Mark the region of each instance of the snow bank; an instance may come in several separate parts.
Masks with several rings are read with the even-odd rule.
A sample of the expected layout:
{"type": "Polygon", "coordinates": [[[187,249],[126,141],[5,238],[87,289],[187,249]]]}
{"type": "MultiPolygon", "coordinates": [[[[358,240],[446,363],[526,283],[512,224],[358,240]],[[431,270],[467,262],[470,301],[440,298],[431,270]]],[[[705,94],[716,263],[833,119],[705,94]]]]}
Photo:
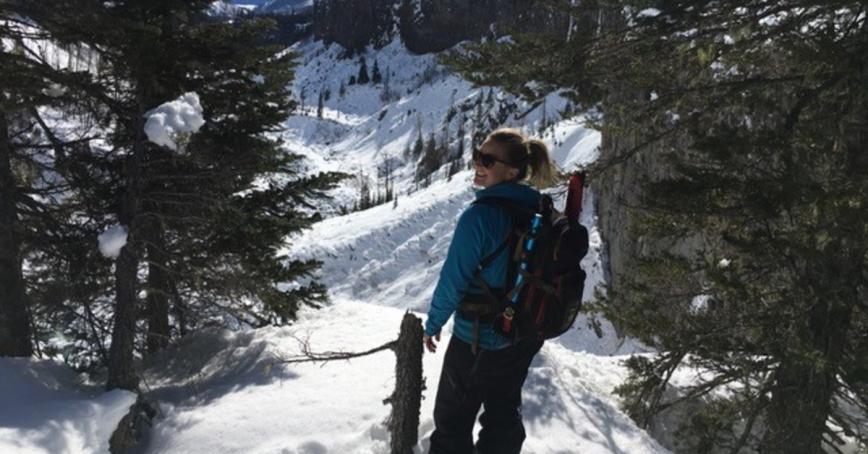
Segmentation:
{"type": "Polygon", "coordinates": [[[144,130],[150,142],[178,151],[178,142],[184,136],[197,132],[204,123],[202,106],[196,93],[192,92],[183,95],[175,100],[167,102],[145,113],[146,120],[144,130]]]}
{"type": "Polygon", "coordinates": [[[78,383],[78,377],[65,366],[51,361],[24,359],[0,358],[0,381],[2,388],[0,395],[0,453],[71,453],[108,453],[108,439],[135,400],[135,394],[127,391],[117,390],[105,392],[100,388],[83,386],[78,383]]]}

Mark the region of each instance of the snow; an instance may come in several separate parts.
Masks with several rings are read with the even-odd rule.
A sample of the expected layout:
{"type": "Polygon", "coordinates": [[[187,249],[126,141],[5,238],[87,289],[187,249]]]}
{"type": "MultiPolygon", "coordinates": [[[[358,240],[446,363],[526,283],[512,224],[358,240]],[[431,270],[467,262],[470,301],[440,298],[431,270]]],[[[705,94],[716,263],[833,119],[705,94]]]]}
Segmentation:
{"type": "MultiPolygon", "coordinates": [[[[175,452],[264,453],[388,453],[388,433],[384,424],[390,408],[382,403],[394,388],[395,355],[389,351],[351,360],[321,364],[273,364],[278,356],[285,357],[300,353],[300,341],[307,341],[314,351],[344,350],[362,351],[396,339],[404,310],[342,299],[330,307],[317,311],[306,311],[296,326],[234,333],[229,331],[204,332],[185,340],[165,357],[173,363],[154,367],[145,375],[153,396],[161,398],[163,417],[154,428],[148,453],[175,452]]],[[[635,425],[618,408],[610,393],[624,372],[619,359],[578,353],[557,344],[547,344],[532,365],[524,390],[524,420],[529,435],[522,452],[530,454],[575,452],[590,453],[628,452],[632,453],[667,452],[635,425]]],[[[436,354],[425,354],[423,361],[427,385],[421,409],[419,453],[427,451],[432,425],[433,404],[443,356],[442,349],[436,354]]],[[[441,343],[448,344],[449,334],[445,331],[441,343]]]]}
{"type": "Polygon", "coordinates": [[[178,151],[179,147],[178,141],[182,140],[184,136],[197,132],[204,123],[203,110],[198,95],[194,92],[188,92],[177,99],[165,103],[149,111],[144,115],[147,119],[143,128],[150,142],[178,151]]]}
{"type": "Polygon", "coordinates": [[[711,296],[704,294],[695,296],[691,301],[690,306],[690,311],[693,313],[698,313],[707,311],[709,303],[711,296]]]}
{"type": "Polygon", "coordinates": [[[100,251],[104,257],[115,259],[119,256],[121,250],[127,243],[128,232],[125,226],[116,224],[109,227],[102,233],[98,237],[99,247],[100,251]]]}
{"type": "Polygon", "coordinates": [[[658,16],[661,12],[659,9],[653,8],[647,8],[642,10],[637,13],[637,17],[654,17],[658,16]]]}
{"type": "Polygon", "coordinates": [[[87,453],[108,452],[108,441],[117,424],[135,401],[135,394],[127,391],[117,390],[105,392],[100,388],[78,384],[79,378],[64,365],[47,360],[0,358],[0,381],[3,385],[3,390],[0,394],[0,452],[7,453],[49,454],[60,453],[87,453]]]}
{"type": "Polygon", "coordinates": [[[64,87],[59,84],[51,84],[48,88],[43,91],[47,96],[54,97],[59,97],[63,95],[66,91],[64,87]]]}
{"type": "MultiPolygon", "coordinates": [[[[280,136],[288,150],[306,157],[304,172],[339,170],[358,176],[333,192],[334,201],[321,209],[329,216],[309,230],[289,238],[282,252],[296,258],[315,257],[325,262],[317,277],[329,287],[332,304],[320,310],[304,309],[293,326],[232,331],[211,329],[189,335],[143,365],[143,387],[160,408],[144,452],[295,453],[388,453],[389,436],[384,424],[390,408],[381,402],[393,392],[395,357],[389,350],[358,359],[320,364],[275,364],[276,359],[298,354],[305,340],[313,351],[363,351],[397,338],[401,317],[408,311],[424,318],[458,216],[473,199],[472,172],[464,169],[447,181],[442,168],[429,187],[416,189],[412,181],[414,165],[402,152],[420,133],[457,131],[456,120],[443,121],[450,106],[471,105],[488,92],[441,70],[431,55],[413,56],[397,42],[366,54],[369,70],[376,59],[384,75],[388,70],[393,95],[384,101],[380,85],[345,85],[346,95],[338,96],[338,82],[358,73],[358,60],[341,60],[339,47],[306,40],[293,47],[304,57],[292,90],[298,96],[305,89],[307,106],[288,120],[280,136]],[[388,159],[397,164],[394,175],[398,201],[339,216],[336,207],[349,206],[358,198],[359,179],[375,177],[378,166],[388,159]],[[316,118],[316,97],[324,86],[332,89],[322,119],[316,118]]],[[[523,415],[528,434],[523,454],[606,453],[668,453],[619,409],[620,401],[611,391],[627,376],[622,362],[629,353],[648,351],[635,340],[619,338],[609,321],[598,320],[603,336],[598,339],[587,316],[581,315],[574,327],[558,339],[547,342],[531,366],[523,394],[523,415]]],[[[59,452],[53,440],[89,440],[59,450],[69,452],[107,452],[104,443],[118,419],[107,418],[132,403],[128,394],[107,393],[86,400],[92,413],[76,413],[75,423],[55,425],[53,412],[34,413],[30,426],[0,430],[0,451],[59,452]],[[44,431],[50,426],[57,433],[50,438],[26,437],[28,427],[44,431]]],[[[548,144],[553,158],[565,171],[584,166],[598,158],[600,136],[579,117],[561,121],[556,114],[567,102],[557,94],[550,94],[543,105],[534,107],[521,103],[506,122],[539,136],[548,144]]],[[[604,246],[596,224],[593,191],[587,189],[580,222],[589,229],[590,249],[582,265],[588,276],[583,300],[591,302],[604,280],[604,246]]],[[[154,109],[156,143],[173,148],[174,135],[190,124],[187,114],[201,122],[201,107],[189,95],[154,109]]],[[[427,387],[422,404],[417,453],[426,452],[433,427],[433,405],[445,348],[423,357],[427,387]]],[[[100,236],[100,248],[117,254],[126,238],[123,226],[113,226],[100,236]]],[[[0,418],[9,418],[32,400],[20,398],[0,407],[0,418]]],[[[444,328],[441,344],[450,342],[451,322],[444,328]]],[[[465,149],[468,155],[471,128],[466,126],[465,149]]],[[[12,367],[25,378],[27,367],[12,367]]]]}

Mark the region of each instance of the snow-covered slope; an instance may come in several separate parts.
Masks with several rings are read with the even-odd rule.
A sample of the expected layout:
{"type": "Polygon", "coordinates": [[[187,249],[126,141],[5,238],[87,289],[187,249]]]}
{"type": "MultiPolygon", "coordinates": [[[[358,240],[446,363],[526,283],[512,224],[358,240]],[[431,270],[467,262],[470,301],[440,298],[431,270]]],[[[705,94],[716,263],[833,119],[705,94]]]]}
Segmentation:
{"type": "Polygon", "coordinates": [[[80,384],[78,377],[63,365],[47,360],[43,361],[23,359],[0,358],[0,453],[97,453],[108,452],[108,441],[114,429],[136,399],[135,393],[119,390],[104,392],[102,388],[80,384]]]}
{"type": "MultiPolygon", "coordinates": [[[[420,134],[455,135],[457,119],[445,121],[449,108],[467,108],[489,94],[436,66],[433,56],[412,56],[398,42],[366,55],[369,72],[375,61],[390,81],[387,97],[383,85],[348,85],[349,76],[358,74],[358,60],[340,60],[341,49],[307,41],[294,47],[302,55],[294,88],[299,97],[304,93],[305,108],[287,121],[283,136],[287,149],[308,157],[307,171],[341,170],[358,176],[334,192],[335,200],[322,211],[330,215],[311,230],[287,239],[286,252],[302,257],[317,257],[325,262],[318,278],[330,287],[333,304],[321,310],[304,310],[295,325],[237,332],[205,331],[186,337],[146,366],[143,387],[161,406],[145,452],[156,453],[388,453],[388,435],[383,422],[390,409],[381,402],[393,392],[395,356],[389,351],[354,360],[321,364],[275,364],[276,358],[297,354],[305,341],[313,351],[362,351],[396,338],[401,318],[407,309],[424,316],[459,214],[473,198],[470,171],[465,170],[446,180],[442,168],[428,188],[416,188],[413,181],[414,165],[403,152],[420,134]],[[379,164],[393,162],[398,201],[339,216],[339,208],[352,206],[358,195],[359,178],[375,178],[379,164]],[[317,94],[327,88],[332,94],[323,104],[323,119],[316,117],[317,94]],[[343,80],[345,95],[338,94],[343,80]]],[[[603,338],[597,338],[583,317],[569,333],[546,344],[532,365],[524,391],[524,412],[528,436],[523,453],[652,453],[667,452],[620,411],[612,390],[625,376],[621,355],[641,349],[634,341],[619,341],[608,323],[602,320],[603,338]]],[[[567,169],[596,159],[599,134],[584,127],[580,119],[554,121],[566,102],[555,94],[535,109],[494,92],[490,97],[517,104],[506,123],[536,131],[541,120],[555,123],[543,135],[560,167],[567,169]]],[[[0,429],[0,452],[7,446],[25,452],[105,452],[105,445],[90,441],[57,451],[51,440],[103,437],[113,429],[114,418],[96,418],[90,427],[31,417],[31,423],[0,429]],[[35,437],[31,430],[57,430],[52,438],[35,437]]],[[[592,245],[583,265],[588,274],[584,299],[592,299],[594,287],[603,281],[600,237],[596,228],[592,193],[587,193],[581,222],[589,228],[592,245]]],[[[424,369],[427,383],[421,415],[419,453],[426,452],[432,427],[433,404],[443,356],[444,349],[425,355],[424,369]]],[[[106,414],[131,404],[109,393],[90,402],[96,414],[106,414]]],[[[36,363],[24,362],[10,367],[20,377],[36,363]]],[[[72,414],[77,403],[66,402],[53,413],[72,414]]],[[[30,401],[5,398],[8,405],[24,407],[30,401]]],[[[442,343],[449,341],[451,325],[446,326],[442,343]]]]}
{"type": "MultiPolygon", "coordinates": [[[[334,95],[324,103],[323,119],[316,118],[313,111],[290,118],[284,135],[288,148],[306,155],[318,168],[343,171],[357,175],[375,176],[378,165],[387,160],[400,165],[395,171],[398,202],[327,219],[300,236],[290,239],[288,249],[295,256],[317,258],[325,261],[318,278],[341,298],[425,312],[440,270],[458,216],[473,199],[472,170],[462,171],[450,178],[435,180],[429,187],[412,193],[414,165],[403,153],[419,134],[442,134],[445,128],[458,129],[454,121],[447,124],[444,120],[450,107],[472,104],[486,92],[447,72],[437,64],[433,55],[411,55],[397,41],[366,57],[369,66],[376,60],[383,72],[390,73],[390,89],[400,96],[392,102],[381,100],[382,86],[364,85],[346,86],[346,96],[336,96],[339,83],[358,73],[357,60],[340,60],[340,46],[324,47],[321,43],[308,41],[296,46],[304,57],[296,81],[296,92],[311,98],[320,90],[331,89],[334,95]]],[[[596,160],[600,138],[599,133],[585,127],[579,117],[556,123],[545,131],[544,137],[557,164],[565,170],[596,160]]],[[[604,338],[599,340],[588,328],[584,320],[579,320],[574,330],[557,341],[574,349],[601,354],[636,351],[633,343],[622,344],[605,321],[604,338]]],[[[583,264],[588,276],[584,297],[591,300],[595,288],[602,283],[601,240],[595,224],[593,194],[587,191],[581,221],[591,233],[591,249],[583,264]]],[[[521,119],[511,116],[507,124],[534,130],[545,115],[540,107],[527,113],[530,107],[518,102],[521,119]]],[[[351,181],[336,197],[338,205],[349,206],[359,195],[351,181]]],[[[553,94],[547,100],[549,120],[566,102],[553,94]]]]}

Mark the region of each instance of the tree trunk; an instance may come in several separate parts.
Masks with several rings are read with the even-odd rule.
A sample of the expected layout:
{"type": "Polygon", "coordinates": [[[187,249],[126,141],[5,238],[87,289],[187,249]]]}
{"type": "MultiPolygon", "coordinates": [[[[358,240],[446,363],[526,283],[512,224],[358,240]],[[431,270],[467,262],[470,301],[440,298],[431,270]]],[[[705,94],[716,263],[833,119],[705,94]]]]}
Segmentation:
{"type": "Polygon", "coordinates": [[[768,420],[767,429],[762,440],[762,453],[801,454],[813,454],[822,453],[823,436],[831,410],[833,396],[838,388],[837,374],[843,355],[852,317],[852,306],[835,302],[826,303],[818,302],[811,309],[804,341],[814,349],[811,356],[785,357],[775,372],[775,384],[767,414],[768,420]]]}
{"type": "Polygon", "coordinates": [[[30,322],[27,311],[25,289],[22,271],[21,235],[16,204],[17,189],[11,166],[11,158],[12,150],[8,131],[7,114],[0,109],[0,356],[20,356],[27,357],[32,354],[30,322]]]}
{"type": "Polygon", "coordinates": [[[138,380],[133,363],[133,355],[137,314],[137,275],[139,260],[135,227],[134,223],[138,209],[141,165],[135,149],[124,165],[127,182],[119,219],[122,225],[126,226],[128,232],[127,243],[122,249],[116,262],[115,277],[116,299],[112,340],[109,353],[107,389],[121,388],[133,391],[137,388],[138,380]]]}
{"type": "Polygon", "coordinates": [[[165,348],[168,344],[170,338],[169,321],[169,296],[172,292],[168,270],[168,259],[166,251],[165,231],[160,221],[156,219],[149,224],[147,236],[148,275],[147,282],[147,302],[148,322],[147,345],[148,353],[153,354],[165,348]]]}
{"type": "Polygon", "coordinates": [[[423,332],[421,320],[408,312],[403,318],[399,337],[395,350],[397,358],[396,367],[396,382],[394,394],[386,400],[391,404],[392,410],[387,423],[391,436],[391,454],[413,454],[413,447],[418,443],[418,431],[421,401],[421,394],[424,387],[424,382],[422,374],[423,332]]]}
{"type": "MultiPolygon", "coordinates": [[[[826,251],[836,251],[826,255],[818,270],[814,270],[817,280],[813,294],[828,296],[825,300],[815,301],[806,315],[808,319],[801,341],[813,350],[808,358],[785,358],[776,372],[776,388],[773,392],[768,414],[768,429],[762,441],[763,453],[822,453],[823,432],[832,409],[832,401],[839,388],[838,373],[845,359],[848,339],[852,339],[852,329],[857,308],[864,301],[856,284],[862,277],[865,252],[861,231],[843,223],[824,225],[834,239],[826,251]]],[[[854,97],[855,103],[850,106],[849,114],[840,118],[837,147],[831,152],[844,158],[844,165],[832,169],[845,168],[852,179],[863,178],[868,162],[865,151],[868,141],[868,102],[863,98],[854,97]]],[[[829,207],[820,206],[821,219],[831,219],[824,213],[838,209],[833,201],[828,201],[829,207]]],[[[836,174],[826,176],[832,180],[840,177],[836,174]]],[[[862,80],[868,75],[863,68],[862,80]]],[[[853,207],[854,212],[863,208],[853,207]]]]}

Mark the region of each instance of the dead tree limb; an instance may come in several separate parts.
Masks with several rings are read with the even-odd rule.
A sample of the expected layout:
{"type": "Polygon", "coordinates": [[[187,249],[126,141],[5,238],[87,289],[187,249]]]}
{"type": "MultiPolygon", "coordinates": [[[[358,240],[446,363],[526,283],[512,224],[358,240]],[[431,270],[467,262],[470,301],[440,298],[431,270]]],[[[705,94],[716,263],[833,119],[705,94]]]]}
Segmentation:
{"type": "Polygon", "coordinates": [[[392,405],[391,413],[386,423],[391,435],[391,454],[413,454],[413,447],[418,443],[418,431],[422,392],[425,388],[422,366],[423,344],[422,345],[423,330],[421,320],[407,311],[402,321],[400,333],[395,350],[397,358],[396,367],[396,381],[394,393],[383,402],[392,405]]]}
{"type": "Polygon", "coordinates": [[[396,381],[394,393],[382,403],[391,405],[392,409],[385,423],[391,435],[391,454],[413,454],[413,447],[417,445],[422,392],[425,388],[422,365],[423,347],[422,341],[423,331],[421,319],[408,312],[403,317],[398,339],[366,351],[358,352],[312,352],[308,339],[299,339],[302,353],[289,357],[276,356],[276,360],[269,365],[311,362],[321,362],[352,359],[369,355],[385,350],[392,349],[396,355],[396,381]]]}
{"type": "Polygon", "coordinates": [[[391,349],[394,350],[398,340],[393,340],[382,345],[363,352],[328,352],[314,353],[310,348],[310,344],[306,340],[302,342],[302,354],[289,357],[276,356],[277,360],[271,364],[285,364],[311,362],[321,362],[337,360],[346,360],[366,356],[382,351],[391,349]]]}

